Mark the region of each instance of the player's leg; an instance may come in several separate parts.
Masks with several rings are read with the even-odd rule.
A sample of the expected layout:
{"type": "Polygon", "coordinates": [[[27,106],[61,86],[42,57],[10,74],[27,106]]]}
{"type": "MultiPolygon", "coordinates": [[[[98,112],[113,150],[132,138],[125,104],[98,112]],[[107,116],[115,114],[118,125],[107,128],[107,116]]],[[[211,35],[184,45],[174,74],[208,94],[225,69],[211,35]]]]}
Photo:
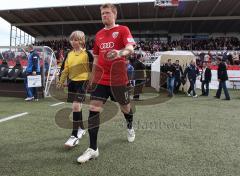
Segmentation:
{"type": "Polygon", "coordinates": [[[104,104],[109,96],[109,86],[97,85],[96,86],[94,90],[91,94],[91,98],[90,105],[88,123],[88,129],[90,144],[89,148],[80,156],[79,156],[77,160],[79,163],[83,163],[88,161],[91,159],[97,158],[99,155],[99,153],[97,145],[97,140],[100,122],[100,113],[102,109],[103,104],[104,104]]]}
{"type": "Polygon", "coordinates": [[[70,148],[75,146],[79,143],[79,139],[81,139],[86,132],[84,129],[82,118],[82,103],[85,99],[85,91],[83,87],[85,81],[71,81],[68,86],[68,92],[69,90],[68,98],[68,102],[73,102],[72,106],[73,118],[72,132],[70,138],[66,141],[65,146],[65,147],[70,148]]]}
{"type": "Polygon", "coordinates": [[[123,113],[127,123],[127,138],[129,142],[133,142],[135,139],[135,131],[134,131],[132,123],[133,123],[133,114],[130,103],[126,105],[120,105],[121,110],[123,113]]]}
{"type": "Polygon", "coordinates": [[[86,131],[84,129],[82,117],[82,104],[80,102],[74,101],[72,106],[73,112],[73,126],[72,135],[80,139],[85,135],[86,131]]]}
{"type": "Polygon", "coordinates": [[[133,123],[133,114],[130,103],[130,94],[128,85],[124,86],[115,86],[111,87],[112,93],[112,94],[114,98],[120,105],[121,110],[126,120],[127,124],[127,137],[129,142],[133,142],[135,139],[135,131],[134,131],[132,123],[133,123]]]}

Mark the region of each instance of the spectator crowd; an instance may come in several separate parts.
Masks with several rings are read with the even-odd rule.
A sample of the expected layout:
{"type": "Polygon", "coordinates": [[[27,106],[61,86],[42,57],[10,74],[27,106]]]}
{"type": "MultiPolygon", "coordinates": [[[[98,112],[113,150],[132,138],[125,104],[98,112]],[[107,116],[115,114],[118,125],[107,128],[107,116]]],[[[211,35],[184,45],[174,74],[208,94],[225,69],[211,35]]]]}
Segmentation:
{"type": "MultiPolygon", "coordinates": [[[[213,38],[197,40],[193,40],[185,39],[169,41],[151,40],[138,40],[135,50],[138,50],[152,54],[156,52],[164,51],[179,50],[185,50],[198,51],[200,52],[195,52],[195,55],[198,56],[198,60],[197,65],[201,64],[204,61],[213,61],[214,63],[216,57],[220,55],[226,58],[226,59],[230,65],[239,65],[240,63],[239,57],[240,45],[240,40],[235,37],[222,37],[218,38],[213,38]],[[221,53],[212,53],[209,51],[222,51],[221,53]],[[200,51],[208,51],[210,52],[204,53],[200,51]],[[226,51],[236,51],[231,53],[226,51]]],[[[66,38],[61,40],[55,40],[36,42],[35,45],[40,46],[47,46],[51,47],[54,51],[58,59],[61,60],[63,59],[65,53],[72,48],[66,38]]],[[[86,41],[86,48],[90,50],[93,48],[93,44],[94,40],[92,39],[86,41]]]]}

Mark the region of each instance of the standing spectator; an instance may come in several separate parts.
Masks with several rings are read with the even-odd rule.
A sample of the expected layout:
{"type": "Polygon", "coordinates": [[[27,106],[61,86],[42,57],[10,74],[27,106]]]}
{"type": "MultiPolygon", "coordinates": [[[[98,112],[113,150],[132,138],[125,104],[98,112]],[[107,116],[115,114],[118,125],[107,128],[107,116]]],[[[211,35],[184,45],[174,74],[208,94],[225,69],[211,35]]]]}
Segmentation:
{"type": "Polygon", "coordinates": [[[141,56],[139,54],[138,57],[136,59],[135,58],[133,63],[134,71],[134,81],[135,79],[134,93],[133,100],[135,101],[139,101],[140,99],[140,95],[142,92],[146,79],[146,73],[145,69],[146,69],[145,65],[143,64],[141,60],[141,56]]]}
{"type": "Polygon", "coordinates": [[[168,61],[166,65],[165,66],[165,70],[167,74],[167,82],[168,96],[171,97],[173,96],[174,87],[175,73],[175,68],[173,64],[171,63],[171,59],[168,59],[168,61]]]}
{"type": "Polygon", "coordinates": [[[228,80],[227,67],[226,63],[222,60],[220,59],[222,58],[217,58],[218,68],[217,72],[219,84],[218,90],[217,90],[215,98],[221,99],[220,98],[222,90],[223,89],[224,90],[225,98],[224,100],[230,100],[230,98],[227,87],[226,86],[226,81],[228,80]]]}
{"type": "Polygon", "coordinates": [[[211,69],[208,67],[207,62],[203,62],[202,72],[201,74],[201,78],[200,80],[202,84],[201,83],[201,88],[202,92],[201,96],[208,96],[209,94],[209,83],[211,82],[212,72],[211,74],[211,69]],[[206,85],[206,90],[205,88],[206,85]]]}
{"type": "Polygon", "coordinates": [[[24,80],[27,96],[26,101],[31,101],[35,99],[37,101],[38,101],[38,97],[37,88],[35,87],[28,87],[28,85],[27,76],[32,75],[40,75],[40,58],[37,52],[37,51],[34,50],[33,45],[29,44],[31,45],[28,45],[28,49],[29,53],[27,66],[26,69],[26,76],[24,80]]]}
{"type": "Polygon", "coordinates": [[[136,85],[134,83],[134,76],[133,78],[134,74],[134,67],[131,65],[130,60],[127,60],[127,70],[129,82],[131,86],[132,86],[136,85]]]}
{"type": "Polygon", "coordinates": [[[160,86],[166,89],[167,89],[167,80],[166,82],[167,78],[166,67],[167,63],[168,62],[164,63],[160,66],[160,76],[161,74],[160,79],[160,86]]]}
{"type": "Polygon", "coordinates": [[[177,93],[178,92],[181,85],[181,77],[183,76],[183,72],[182,67],[183,66],[179,65],[179,60],[176,60],[175,64],[174,65],[175,69],[175,73],[174,88],[174,93],[177,93]]]}
{"type": "Polygon", "coordinates": [[[188,96],[192,96],[192,97],[196,98],[198,97],[195,91],[195,87],[196,79],[199,74],[199,71],[194,60],[193,59],[190,63],[190,65],[188,65],[184,72],[184,76],[186,79],[186,75],[188,75],[189,83],[190,81],[190,86],[187,93],[188,96]],[[192,91],[192,95],[191,93],[192,91]]]}

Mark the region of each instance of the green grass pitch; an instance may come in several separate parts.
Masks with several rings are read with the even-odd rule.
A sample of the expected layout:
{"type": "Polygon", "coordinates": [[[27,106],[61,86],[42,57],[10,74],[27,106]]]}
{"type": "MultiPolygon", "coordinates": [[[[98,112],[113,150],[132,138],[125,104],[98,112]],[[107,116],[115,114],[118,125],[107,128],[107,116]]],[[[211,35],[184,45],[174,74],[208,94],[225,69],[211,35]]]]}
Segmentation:
{"type": "MultiPolygon", "coordinates": [[[[77,157],[87,149],[89,143],[88,134],[85,135],[78,146],[71,150],[65,150],[63,145],[69,136],[71,131],[70,129],[64,129],[58,126],[55,121],[55,115],[57,111],[64,107],[71,107],[71,104],[64,104],[54,107],[49,106],[58,102],[50,98],[47,98],[38,102],[24,102],[24,99],[0,97],[0,119],[6,117],[25,112],[29,112],[28,115],[0,123],[0,176],[77,176],[81,175],[86,176],[112,176],[119,175],[138,176],[136,175],[149,176],[238,176],[240,172],[240,91],[230,91],[231,101],[216,100],[213,97],[215,91],[211,91],[211,95],[207,97],[191,98],[184,95],[178,95],[173,98],[154,105],[137,105],[134,117],[135,121],[134,124],[136,131],[136,140],[132,143],[127,143],[126,132],[123,116],[119,109],[113,119],[102,124],[99,131],[98,144],[100,154],[99,159],[80,165],[76,162],[77,157]]],[[[141,102],[147,102],[151,96],[156,96],[148,93],[143,95],[144,101],[141,102]]],[[[89,112],[86,104],[83,111],[85,121],[89,112]]],[[[109,105],[104,108],[111,112],[109,105]]],[[[158,97],[163,99],[165,95],[158,97]]]]}

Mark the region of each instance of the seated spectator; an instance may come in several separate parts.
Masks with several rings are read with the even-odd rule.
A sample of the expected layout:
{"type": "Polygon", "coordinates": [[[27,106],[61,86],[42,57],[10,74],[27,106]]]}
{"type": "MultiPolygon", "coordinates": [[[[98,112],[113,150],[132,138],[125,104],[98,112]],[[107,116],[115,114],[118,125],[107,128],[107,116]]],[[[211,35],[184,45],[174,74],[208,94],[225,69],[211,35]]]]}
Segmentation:
{"type": "Polygon", "coordinates": [[[6,77],[8,75],[9,67],[7,62],[4,58],[2,61],[2,64],[0,66],[0,79],[1,81],[2,77],[6,77]]]}
{"type": "Polygon", "coordinates": [[[233,59],[234,65],[240,65],[239,54],[235,51],[233,54],[233,59]]]}
{"type": "Polygon", "coordinates": [[[16,80],[16,78],[24,76],[22,75],[23,73],[23,69],[21,64],[19,60],[16,60],[16,64],[15,65],[8,74],[9,79],[12,80],[16,80]]]}

